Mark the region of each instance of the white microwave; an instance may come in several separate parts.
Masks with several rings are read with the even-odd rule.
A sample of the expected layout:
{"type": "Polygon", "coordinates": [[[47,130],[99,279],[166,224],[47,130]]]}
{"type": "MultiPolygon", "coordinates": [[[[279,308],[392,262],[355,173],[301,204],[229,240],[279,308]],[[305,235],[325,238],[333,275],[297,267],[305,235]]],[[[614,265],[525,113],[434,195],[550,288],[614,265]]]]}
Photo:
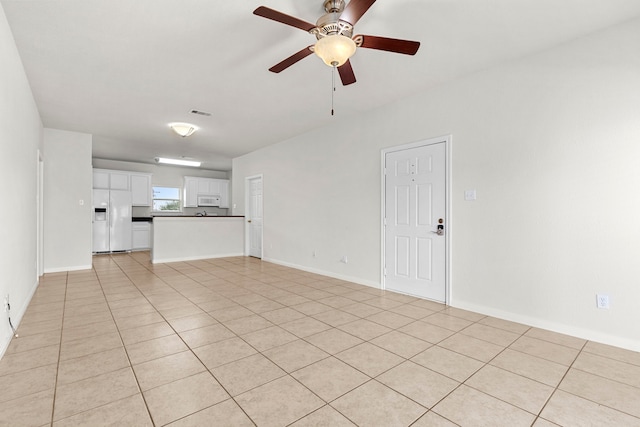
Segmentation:
{"type": "Polygon", "coordinates": [[[216,206],[220,206],[220,196],[216,195],[198,195],[197,200],[197,204],[199,207],[216,206]]]}

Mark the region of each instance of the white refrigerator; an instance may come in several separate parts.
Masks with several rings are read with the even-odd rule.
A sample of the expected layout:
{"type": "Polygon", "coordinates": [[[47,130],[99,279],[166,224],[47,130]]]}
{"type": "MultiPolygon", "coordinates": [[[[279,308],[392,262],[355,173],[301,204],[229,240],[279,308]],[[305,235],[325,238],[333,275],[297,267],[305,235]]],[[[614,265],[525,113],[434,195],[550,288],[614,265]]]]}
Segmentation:
{"type": "Polygon", "coordinates": [[[129,251],[132,247],[132,211],[131,192],[119,190],[107,190],[93,189],[93,253],[106,252],[129,251]]]}

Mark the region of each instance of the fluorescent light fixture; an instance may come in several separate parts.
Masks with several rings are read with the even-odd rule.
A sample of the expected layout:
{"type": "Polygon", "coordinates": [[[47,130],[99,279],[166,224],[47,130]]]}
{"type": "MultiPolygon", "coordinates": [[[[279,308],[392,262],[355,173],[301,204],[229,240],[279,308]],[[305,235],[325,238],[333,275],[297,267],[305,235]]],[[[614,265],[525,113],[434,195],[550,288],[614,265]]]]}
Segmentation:
{"type": "Polygon", "coordinates": [[[197,126],[187,123],[170,123],[169,125],[172,130],[177,134],[182,137],[187,137],[191,135],[198,129],[197,126]]]}
{"type": "Polygon", "coordinates": [[[201,162],[197,161],[193,161],[181,159],[174,159],[158,157],[155,159],[157,163],[162,164],[167,164],[183,166],[200,167],[201,163],[201,162]]]}

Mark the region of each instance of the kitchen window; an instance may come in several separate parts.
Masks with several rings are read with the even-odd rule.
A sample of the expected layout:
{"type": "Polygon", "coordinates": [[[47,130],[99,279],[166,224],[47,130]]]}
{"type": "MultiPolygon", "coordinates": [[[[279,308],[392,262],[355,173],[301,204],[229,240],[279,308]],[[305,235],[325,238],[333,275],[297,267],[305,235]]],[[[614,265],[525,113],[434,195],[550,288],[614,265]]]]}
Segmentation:
{"type": "Polygon", "coordinates": [[[153,211],[166,212],[181,212],[180,195],[180,189],[171,187],[157,187],[153,186],[153,211]]]}

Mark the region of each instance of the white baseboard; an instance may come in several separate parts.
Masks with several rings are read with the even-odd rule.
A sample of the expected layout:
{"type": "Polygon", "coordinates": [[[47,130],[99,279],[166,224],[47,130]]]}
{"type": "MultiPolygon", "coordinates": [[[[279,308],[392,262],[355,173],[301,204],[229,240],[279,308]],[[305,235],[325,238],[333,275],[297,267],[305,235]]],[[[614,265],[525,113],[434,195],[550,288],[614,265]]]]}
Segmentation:
{"type": "Polygon", "coordinates": [[[91,264],[88,265],[81,266],[61,267],[45,268],[44,271],[45,274],[48,273],[67,272],[70,271],[89,270],[93,269],[91,264]]]}
{"type": "MultiPolygon", "coordinates": [[[[32,287],[27,297],[17,309],[14,306],[15,303],[11,303],[12,308],[10,312],[11,316],[11,321],[15,329],[17,330],[32,299],[39,285],[39,281],[37,278],[35,283],[32,287]]],[[[11,341],[14,337],[12,332],[9,327],[9,333],[7,336],[3,337],[0,343],[0,359],[2,358],[6,351],[11,341]]]]}
{"type": "Polygon", "coordinates": [[[454,300],[451,304],[452,307],[458,308],[506,320],[575,337],[604,344],[622,348],[634,351],[640,351],[640,341],[622,337],[618,337],[590,330],[543,319],[523,315],[516,313],[499,310],[462,301],[454,300]]]}
{"type": "Polygon", "coordinates": [[[219,258],[232,257],[244,256],[244,253],[238,252],[239,253],[221,254],[213,254],[209,255],[193,256],[174,258],[169,258],[153,259],[150,261],[154,264],[176,262],[194,261],[198,260],[219,258]]]}
{"type": "Polygon", "coordinates": [[[378,282],[365,280],[360,278],[343,275],[332,272],[319,269],[316,269],[287,262],[275,259],[267,258],[263,258],[264,261],[284,266],[289,267],[308,272],[322,275],[346,281],[371,287],[378,289],[381,289],[381,284],[378,282]]]}
{"type": "MultiPolygon", "coordinates": [[[[626,349],[634,351],[640,351],[640,341],[627,338],[614,336],[586,329],[547,320],[494,309],[490,307],[483,306],[453,299],[451,303],[451,307],[463,309],[509,321],[520,323],[530,326],[576,337],[591,341],[626,349]]],[[[375,282],[338,274],[323,270],[311,268],[275,259],[267,258],[263,258],[264,261],[334,278],[380,289],[382,284],[375,282]]]]}

